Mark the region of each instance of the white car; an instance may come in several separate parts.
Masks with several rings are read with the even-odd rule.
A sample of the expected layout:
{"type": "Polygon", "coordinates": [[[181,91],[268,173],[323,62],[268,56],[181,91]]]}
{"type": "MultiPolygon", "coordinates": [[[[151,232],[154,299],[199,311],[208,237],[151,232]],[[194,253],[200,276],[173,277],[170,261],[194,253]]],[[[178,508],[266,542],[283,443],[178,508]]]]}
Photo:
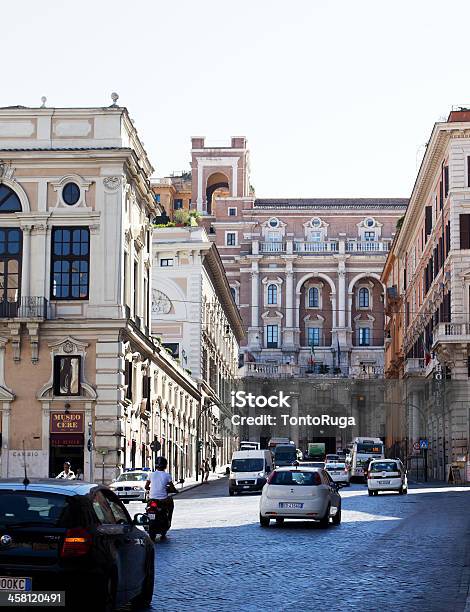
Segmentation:
{"type": "Polygon", "coordinates": [[[332,463],[326,463],[325,469],[335,483],[342,484],[346,486],[350,486],[350,472],[349,468],[346,463],[338,462],[332,463]]]}
{"type": "Polygon", "coordinates": [[[261,527],[268,527],[271,519],[275,519],[277,523],[282,524],[286,519],[317,520],[322,526],[327,527],[331,517],[333,524],[338,525],[341,521],[341,498],[338,492],[338,487],[324,469],[304,467],[300,465],[279,468],[273,471],[263,489],[260,502],[260,515],[259,519],[261,527]]]}
{"type": "Polygon", "coordinates": [[[131,471],[125,471],[114,481],[108,487],[124,502],[136,500],[141,501],[147,501],[147,491],[145,487],[150,472],[143,470],[135,470],[131,471]]]}
{"type": "Polygon", "coordinates": [[[378,491],[397,491],[400,495],[408,493],[408,486],[406,470],[400,459],[377,459],[370,462],[368,470],[367,483],[369,496],[378,495],[378,491]]]}

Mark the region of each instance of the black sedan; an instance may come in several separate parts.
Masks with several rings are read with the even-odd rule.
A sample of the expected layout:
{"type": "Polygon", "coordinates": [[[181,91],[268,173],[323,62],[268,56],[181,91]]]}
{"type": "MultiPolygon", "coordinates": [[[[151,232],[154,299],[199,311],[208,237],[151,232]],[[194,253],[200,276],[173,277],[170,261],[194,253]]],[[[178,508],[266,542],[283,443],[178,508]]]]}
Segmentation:
{"type": "Polygon", "coordinates": [[[147,517],[138,513],[132,520],[119,498],[107,487],[78,481],[33,479],[26,485],[19,479],[0,479],[0,589],[8,591],[65,591],[66,607],[73,607],[81,602],[96,610],[107,612],[130,602],[137,608],[149,606],[153,594],[155,553],[153,545],[146,533],[136,526],[146,523],[147,517]]]}

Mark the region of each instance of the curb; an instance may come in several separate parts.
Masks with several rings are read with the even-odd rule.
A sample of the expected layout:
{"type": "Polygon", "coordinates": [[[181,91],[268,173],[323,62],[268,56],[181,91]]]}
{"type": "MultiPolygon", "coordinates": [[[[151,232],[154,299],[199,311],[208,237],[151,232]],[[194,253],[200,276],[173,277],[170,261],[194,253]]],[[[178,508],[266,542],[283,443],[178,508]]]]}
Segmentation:
{"type": "Polygon", "coordinates": [[[209,484],[213,482],[219,481],[222,478],[226,478],[225,474],[221,475],[218,475],[217,478],[210,479],[207,483],[202,482],[202,481],[195,482],[181,488],[177,488],[178,492],[179,493],[183,493],[190,490],[203,485],[204,484],[209,484]]]}

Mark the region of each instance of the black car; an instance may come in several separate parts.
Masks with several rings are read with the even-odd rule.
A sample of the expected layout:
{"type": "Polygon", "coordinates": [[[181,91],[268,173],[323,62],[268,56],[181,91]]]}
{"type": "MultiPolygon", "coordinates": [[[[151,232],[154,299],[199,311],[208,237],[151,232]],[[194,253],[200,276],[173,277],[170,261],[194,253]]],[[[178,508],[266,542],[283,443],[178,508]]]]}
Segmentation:
{"type": "Polygon", "coordinates": [[[137,515],[132,519],[118,497],[106,487],[81,481],[46,479],[33,479],[25,486],[20,479],[0,479],[0,588],[7,589],[12,586],[25,591],[65,591],[67,609],[83,602],[95,611],[106,612],[132,601],[136,608],[149,606],[153,594],[155,553],[154,547],[147,534],[137,527],[149,520],[143,515],[137,515]]]}

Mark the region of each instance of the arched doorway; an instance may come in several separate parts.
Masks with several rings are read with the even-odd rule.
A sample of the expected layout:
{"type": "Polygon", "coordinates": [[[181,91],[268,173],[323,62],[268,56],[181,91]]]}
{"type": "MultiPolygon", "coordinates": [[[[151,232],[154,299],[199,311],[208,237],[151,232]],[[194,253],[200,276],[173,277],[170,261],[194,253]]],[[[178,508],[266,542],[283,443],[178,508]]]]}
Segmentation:
{"type": "Polygon", "coordinates": [[[220,172],[216,172],[208,177],[206,187],[206,208],[207,214],[213,214],[214,210],[213,209],[213,202],[215,194],[220,195],[228,196],[230,192],[229,182],[227,176],[220,172]]]}

